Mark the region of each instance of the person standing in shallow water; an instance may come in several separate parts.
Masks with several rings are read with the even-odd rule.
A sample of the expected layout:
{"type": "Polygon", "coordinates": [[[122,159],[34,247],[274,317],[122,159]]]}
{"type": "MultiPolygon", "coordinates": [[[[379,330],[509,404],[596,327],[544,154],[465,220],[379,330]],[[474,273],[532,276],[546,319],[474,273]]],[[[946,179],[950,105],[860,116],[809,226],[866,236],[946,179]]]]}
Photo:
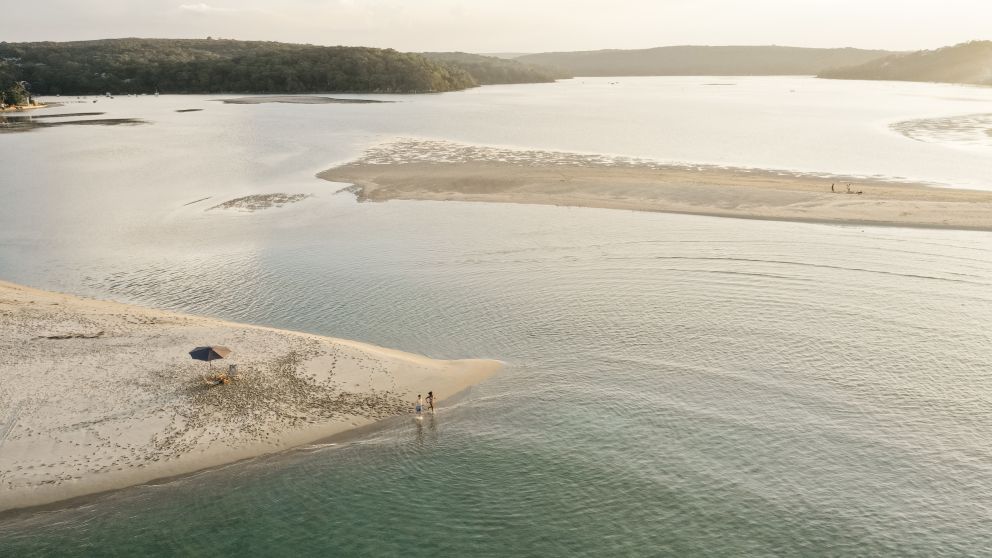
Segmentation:
{"type": "Polygon", "coordinates": [[[429,391],[426,400],[426,402],[428,406],[428,410],[432,413],[434,413],[435,409],[434,408],[434,396],[432,391],[429,391]]]}
{"type": "Polygon", "coordinates": [[[415,414],[417,418],[421,418],[422,414],[422,398],[420,394],[418,394],[415,406],[415,414]]]}

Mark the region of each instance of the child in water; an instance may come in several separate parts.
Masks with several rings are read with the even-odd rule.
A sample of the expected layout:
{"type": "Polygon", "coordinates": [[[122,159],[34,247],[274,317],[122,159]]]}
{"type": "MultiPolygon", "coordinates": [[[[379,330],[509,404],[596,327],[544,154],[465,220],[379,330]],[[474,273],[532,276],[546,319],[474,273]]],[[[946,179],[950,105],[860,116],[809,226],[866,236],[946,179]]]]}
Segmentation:
{"type": "Polygon", "coordinates": [[[432,391],[429,391],[426,400],[427,406],[428,404],[428,409],[431,413],[435,413],[434,406],[434,396],[432,391]]]}
{"type": "Polygon", "coordinates": [[[418,419],[422,417],[422,399],[420,394],[418,394],[416,403],[415,408],[415,414],[418,419]]]}

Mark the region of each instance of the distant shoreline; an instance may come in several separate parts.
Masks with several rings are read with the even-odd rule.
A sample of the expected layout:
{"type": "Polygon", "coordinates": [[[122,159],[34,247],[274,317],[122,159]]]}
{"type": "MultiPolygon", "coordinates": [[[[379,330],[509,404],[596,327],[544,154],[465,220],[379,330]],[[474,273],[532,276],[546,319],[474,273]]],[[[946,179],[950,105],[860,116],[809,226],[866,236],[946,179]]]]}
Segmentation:
{"type": "Polygon", "coordinates": [[[318,173],[318,178],[355,185],[355,192],[361,201],[385,201],[390,199],[516,203],[618,209],[752,219],[857,225],[910,227],[992,231],[992,192],[935,187],[919,184],[735,168],[675,166],[620,159],[614,164],[607,159],[576,154],[503,150],[427,141],[393,144],[371,149],[362,159],[318,173]]]}

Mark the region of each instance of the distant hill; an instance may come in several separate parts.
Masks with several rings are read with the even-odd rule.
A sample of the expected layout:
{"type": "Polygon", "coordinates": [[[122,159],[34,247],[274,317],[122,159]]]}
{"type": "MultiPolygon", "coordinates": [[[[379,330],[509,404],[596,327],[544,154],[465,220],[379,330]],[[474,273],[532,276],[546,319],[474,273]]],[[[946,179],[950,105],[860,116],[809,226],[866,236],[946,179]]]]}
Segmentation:
{"type": "Polygon", "coordinates": [[[272,42],[227,40],[147,39],[130,38],[72,42],[0,43],[0,87],[19,80],[28,81],[33,95],[115,93],[262,93],[350,92],[389,93],[411,93],[459,90],[491,82],[499,77],[517,81],[549,81],[549,74],[515,62],[504,68],[499,60],[452,60],[384,49],[336,46],[332,47],[272,42]]]}
{"type": "Polygon", "coordinates": [[[892,54],[890,51],[852,49],[854,48],[824,49],[771,46],[673,46],[636,50],[610,50],[544,53],[524,55],[514,59],[520,62],[550,67],[577,76],[654,76],[677,75],[816,75],[830,68],[862,64],[892,54]]]}
{"type": "Polygon", "coordinates": [[[967,84],[992,85],[992,41],[976,41],[934,50],[929,50],[893,55],[859,65],[820,72],[819,77],[834,79],[848,79],[939,82],[967,84]]]}
{"type": "Polygon", "coordinates": [[[550,82],[571,76],[562,72],[557,72],[549,68],[523,63],[518,61],[491,56],[458,52],[426,52],[421,54],[429,59],[462,69],[468,73],[481,85],[550,82]]]}
{"type": "Polygon", "coordinates": [[[506,59],[515,59],[530,53],[519,53],[502,52],[498,53],[477,53],[484,56],[506,59]]]}

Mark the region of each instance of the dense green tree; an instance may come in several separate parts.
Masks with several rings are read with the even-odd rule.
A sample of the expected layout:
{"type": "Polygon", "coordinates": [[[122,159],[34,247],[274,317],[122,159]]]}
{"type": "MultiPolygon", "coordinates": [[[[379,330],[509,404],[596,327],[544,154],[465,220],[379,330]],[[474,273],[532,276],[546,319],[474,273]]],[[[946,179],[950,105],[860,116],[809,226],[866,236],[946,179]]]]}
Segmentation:
{"type": "Polygon", "coordinates": [[[25,105],[29,103],[30,98],[30,94],[21,82],[15,82],[5,89],[0,90],[0,103],[7,105],[25,105]]]}

